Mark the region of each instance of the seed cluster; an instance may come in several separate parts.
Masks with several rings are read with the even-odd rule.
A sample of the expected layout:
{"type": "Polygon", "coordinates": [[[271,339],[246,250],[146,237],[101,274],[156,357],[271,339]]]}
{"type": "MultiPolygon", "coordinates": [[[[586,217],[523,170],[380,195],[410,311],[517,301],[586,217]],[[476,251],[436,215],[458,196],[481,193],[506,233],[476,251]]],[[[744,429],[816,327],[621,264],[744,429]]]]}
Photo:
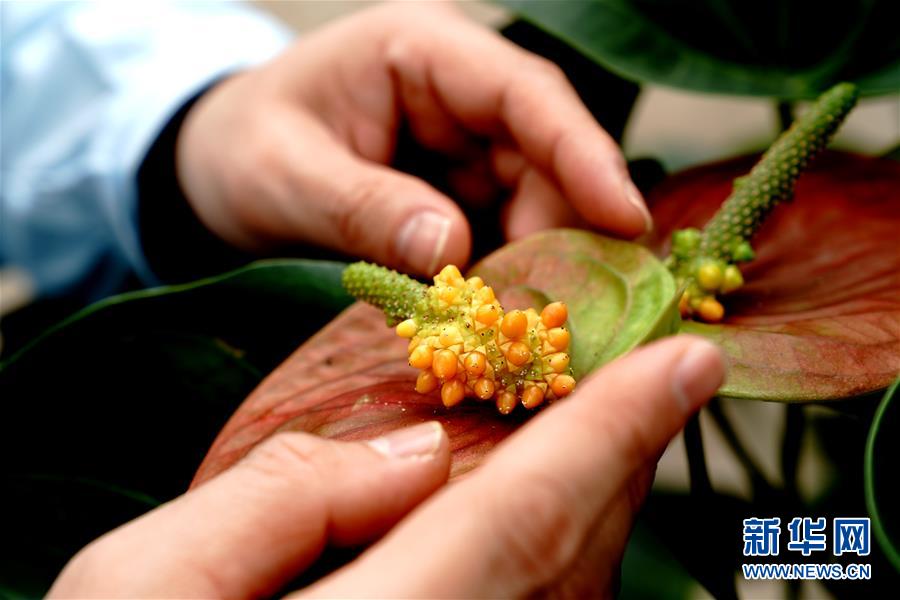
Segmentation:
{"type": "Polygon", "coordinates": [[[735,290],[743,284],[743,278],[737,264],[754,259],[754,253],[749,241],[776,205],[792,198],[796,182],[801,172],[827,144],[856,102],[857,90],[853,84],[841,83],[826,91],[768,150],[748,175],[735,180],[732,193],[702,231],[691,228],[674,232],[672,250],[667,264],[685,290],[680,305],[682,317],[696,316],[707,322],[719,322],[724,316],[724,308],[715,296],[735,290]]]}
{"type": "Polygon", "coordinates": [[[467,397],[494,402],[501,413],[510,414],[518,403],[530,409],[550,400],[566,396],[576,387],[567,352],[571,332],[566,328],[567,308],[563,302],[549,303],[539,314],[535,309],[504,311],[491,287],[484,284],[480,277],[463,278],[457,267],[449,264],[434,278],[434,286],[425,286],[387,269],[364,263],[357,263],[346,268],[344,277],[345,285],[351,293],[378,306],[389,305],[393,313],[387,316],[395,322],[402,316],[396,310],[398,306],[409,308],[395,328],[398,335],[409,340],[408,351],[410,365],[420,370],[415,389],[424,395],[440,389],[441,401],[450,408],[467,397]],[[395,290],[403,288],[408,298],[398,298],[395,290]]]}

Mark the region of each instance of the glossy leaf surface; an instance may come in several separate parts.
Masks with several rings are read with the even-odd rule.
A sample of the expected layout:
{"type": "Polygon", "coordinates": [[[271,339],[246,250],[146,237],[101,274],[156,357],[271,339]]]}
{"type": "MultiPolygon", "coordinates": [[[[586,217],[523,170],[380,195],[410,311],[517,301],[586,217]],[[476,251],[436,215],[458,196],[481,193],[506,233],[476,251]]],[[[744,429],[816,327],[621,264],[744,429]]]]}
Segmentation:
{"type": "MultiPolygon", "coordinates": [[[[435,418],[443,423],[451,439],[453,476],[472,469],[489,449],[513,431],[527,415],[521,407],[510,417],[500,416],[492,402],[482,403],[470,400],[445,410],[437,394],[421,395],[413,391],[416,371],[407,365],[406,342],[385,326],[383,314],[371,307],[357,303],[300,348],[256,389],[220,434],[194,481],[201,482],[233,464],[263,439],[280,430],[302,431],[344,440],[368,439],[398,428],[435,418]]],[[[677,325],[674,281],[662,264],[641,246],[579,231],[557,230],[536,235],[495,252],[471,270],[493,286],[505,308],[541,306],[551,300],[562,299],[569,305],[573,366],[580,376],[647,340],[672,332],[677,325]]]]}
{"type": "Polygon", "coordinates": [[[755,2],[720,0],[697,2],[690,0],[500,0],[502,4],[566,42],[594,60],[626,78],[705,92],[770,96],[786,99],[811,98],[839,81],[854,81],[863,94],[895,93],[900,86],[900,38],[896,35],[897,7],[891,0],[874,0],[841,4],[839,9],[823,10],[821,3],[810,0],[762,0],[755,2]]]}
{"type": "Polygon", "coordinates": [[[0,594],[36,597],[44,594],[66,561],[89,541],[184,491],[212,441],[236,407],[267,373],[304,339],[349,303],[340,285],[341,263],[286,260],[259,262],[228,274],[189,284],[141,291],[113,297],[88,307],[46,333],[0,367],[0,399],[4,408],[0,423],[0,495],[3,499],[0,528],[5,539],[16,541],[0,547],[0,594]]]}
{"type": "MultiPolygon", "coordinates": [[[[806,401],[840,399],[880,390],[888,386],[900,369],[900,195],[900,163],[834,152],[821,156],[799,180],[794,201],[777,208],[752,241],[758,258],[742,267],[746,285],[724,298],[727,318],[719,325],[685,322],[681,330],[709,337],[722,346],[731,360],[731,370],[720,395],[780,401],[806,401]]],[[[649,243],[659,254],[667,254],[671,231],[688,226],[702,226],[729,194],[732,180],[750,170],[756,156],[685,171],[657,187],[649,199],[657,230],[649,243]]]]}

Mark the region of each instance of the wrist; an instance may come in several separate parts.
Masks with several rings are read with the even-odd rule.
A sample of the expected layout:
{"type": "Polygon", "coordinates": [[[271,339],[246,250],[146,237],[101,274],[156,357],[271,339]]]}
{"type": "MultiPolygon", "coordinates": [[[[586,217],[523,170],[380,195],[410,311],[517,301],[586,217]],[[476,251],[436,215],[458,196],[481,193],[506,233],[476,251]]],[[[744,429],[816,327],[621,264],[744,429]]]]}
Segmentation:
{"type": "Polygon", "coordinates": [[[251,255],[235,249],[209,230],[199,218],[187,196],[177,174],[176,151],[181,132],[189,113],[202,98],[221,82],[220,78],[206,86],[183,104],[172,116],[157,136],[144,158],[137,174],[139,230],[142,249],[151,269],[158,278],[165,282],[187,281],[233,269],[253,259],[251,255]]]}

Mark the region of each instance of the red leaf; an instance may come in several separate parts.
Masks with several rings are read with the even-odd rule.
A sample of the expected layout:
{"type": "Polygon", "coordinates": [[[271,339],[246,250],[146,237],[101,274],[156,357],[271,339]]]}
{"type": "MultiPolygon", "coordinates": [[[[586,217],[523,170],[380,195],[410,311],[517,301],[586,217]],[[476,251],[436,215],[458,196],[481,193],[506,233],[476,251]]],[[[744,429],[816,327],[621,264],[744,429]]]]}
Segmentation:
{"type": "MultiPolygon", "coordinates": [[[[886,388],[900,371],[900,162],[832,152],[822,155],[799,180],[794,201],[777,208],[752,241],[758,258],[742,267],[747,285],[725,298],[726,320],[720,325],[685,323],[681,329],[712,338],[724,347],[733,364],[722,395],[785,401],[823,400],[844,398],[886,388]]],[[[673,229],[704,225],[730,192],[732,179],[748,172],[757,157],[747,157],[690,170],[673,177],[657,188],[649,199],[658,230],[649,245],[661,254],[668,253],[668,242],[673,229]]]]}
{"type": "Polygon", "coordinates": [[[384,315],[375,308],[358,303],[348,309],[301,347],[269,376],[246,400],[218,436],[196,475],[192,485],[198,485],[236,462],[258,443],[276,432],[285,430],[302,431],[340,440],[367,440],[389,431],[429,420],[439,420],[450,437],[453,458],[451,476],[457,476],[473,468],[487,451],[514,430],[523,419],[525,414],[504,417],[498,413],[493,402],[477,403],[469,400],[451,409],[444,408],[438,393],[422,395],[414,391],[415,373],[406,363],[406,342],[385,325],[384,315]]]}
{"type": "MultiPolygon", "coordinates": [[[[444,408],[437,392],[423,397],[414,391],[415,371],[407,365],[406,343],[385,325],[384,317],[377,309],[355,304],[295,352],[254,391],[219,435],[197,475],[195,484],[230,466],[262,440],[280,430],[298,430],[343,440],[366,440],[395,429],[434,418],[442,422],[451,440],[453,477],[473,468],[485,453],[526,419],[528,412],[520,408],[511,416],[500,416],[493,402],[466,401],[450,410],[444,408]]],[[[472,269],[493,286],[505,308],[542,306],[550,299],[564,299],[569,305],[569,324],[572,334],[572,364],[578,377],[647,340],[672,333],[677,322],[674,281],[663,265],[643,246],[573,230],[552,230],[504,247],[472,269]]]]}

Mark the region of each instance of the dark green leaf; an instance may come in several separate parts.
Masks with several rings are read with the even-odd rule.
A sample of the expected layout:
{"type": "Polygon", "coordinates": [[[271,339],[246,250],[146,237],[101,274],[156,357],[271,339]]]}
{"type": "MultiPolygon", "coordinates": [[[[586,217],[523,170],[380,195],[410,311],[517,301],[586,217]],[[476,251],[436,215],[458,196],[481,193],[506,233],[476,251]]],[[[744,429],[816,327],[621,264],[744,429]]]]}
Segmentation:
{"type": "Polygon", "coordinates": [[[900,488],[897,484],[897,459],[900,454],[900,404],[897,391],[900,386],[899,377],[888,390],[874,417],[866,445],[864,470],[866,503],[871,519],[875,538],[890,562],[900,573],[900,488]]]}
{"type": "Polygon", "coordinates": [[[855,81],[864,94],[894,93],[900,88],[900,37],[896,36],[897,8],[892,0],[870,0],[842,4],[830,10],[813,0],[761,0],[753,3],[736,0],[569,0],[498,0],[524,18],[539,25],[613,71],[631,79],[706,92],[771,96],[788,99],[813,97],[839,81],[855,81]]]}
{"type": "Polygon", "coordinates": [[[131,293],[103,300],[66,320],[7,361],[0,370],[0,397],[4,406],[0,426],[0,526],[5,544],[0,549],[0,590],[32,597],[45,591],[64,563],[82,546],[112,528],[185,491],[208,446],[238,404],[258,384],[264,374],[349,301],[339,284],[343,264],[292,260],[260,262],[231,273],[190,284],[131,293]]]}

